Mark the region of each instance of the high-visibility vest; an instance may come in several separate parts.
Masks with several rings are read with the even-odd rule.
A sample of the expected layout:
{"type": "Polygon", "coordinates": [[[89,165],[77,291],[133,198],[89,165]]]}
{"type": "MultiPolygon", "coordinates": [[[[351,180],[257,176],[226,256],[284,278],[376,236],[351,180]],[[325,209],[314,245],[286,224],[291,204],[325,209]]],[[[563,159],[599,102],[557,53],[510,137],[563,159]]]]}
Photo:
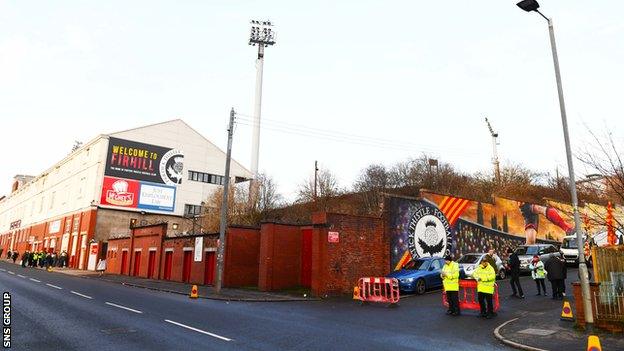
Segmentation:
{"type": "Polygon", "coordinates": [[[459,267],[458,263],[452,261],[448,264],[444,264],[442,271],[443,286],[445,291],[459,291],[459,267]]]}
{"type": "Polygon", "coordinates": [[[477,281],[477,291],[483,293],[494,294],[494,286],[496,278],[496,274],[493,268],[488,264],[484,269],[479,263],[479,265],[473,274],[473,276],[477,281]]]}
{"type": "Polygon", "coordinates": [[[546,274],[546,271],[545,271],[543,262],[539,261],[534,265],[532,262],[529,266],[530,271],[531,270],[533,280],[534,279],[544,279],[546,274]]]}

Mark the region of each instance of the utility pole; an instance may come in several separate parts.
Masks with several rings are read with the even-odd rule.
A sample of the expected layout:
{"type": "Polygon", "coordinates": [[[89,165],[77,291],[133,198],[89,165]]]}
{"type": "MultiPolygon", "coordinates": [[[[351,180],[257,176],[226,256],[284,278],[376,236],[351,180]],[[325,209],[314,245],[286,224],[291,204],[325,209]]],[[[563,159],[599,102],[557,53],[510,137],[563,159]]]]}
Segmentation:
{"type": "Polygon", "coordinates": [[[498,133],[494,131],[487,117],[486,116],[485,120],[489,130],[492,137],[493,151],[493,156],[492,160],[494,167],[495,175],[495,179],[498,184],[499,184],[501,175],[500,174],[500,165],[497,152],[497,145],[499,145],[498,140],[498,133]]]}
{"type": "Polygon", "coordinates": [[[263,74],[264,48],[275,44],[275,33],[272,29],[273,24],[269,21],[263,21],[251,20],[251,29],[249,41],[249,45],[258,46],[256,65],[257,71],[256,80],[254,110],[251,159],[251,171],[254,178],[250,183],[249,200],[251,206],[255,201],[258,190],[258,186],[257,182],[258,174],[260,130],[262,90],[263,74]]]}
{"type": "Polygon", "coordinates": [[[218,249],[217,253],[217,257],[215,290],[218,295],[221,291],[223,279],[224,259],[226,240],[227,214],[230,177],[230,171],[231,155],[235,113],[234,109],[232,108],[230,113],[230,117],[228,131],[228,141],[226,158],[223,194],[220,215],[220,232],[218,249]]]}
{"type": "Polygon", "coordinates": [[[314,168],[314,200],[316,203],[317,199],[317,182],[318,166],[318,161],[315,160],[314,168]]]}

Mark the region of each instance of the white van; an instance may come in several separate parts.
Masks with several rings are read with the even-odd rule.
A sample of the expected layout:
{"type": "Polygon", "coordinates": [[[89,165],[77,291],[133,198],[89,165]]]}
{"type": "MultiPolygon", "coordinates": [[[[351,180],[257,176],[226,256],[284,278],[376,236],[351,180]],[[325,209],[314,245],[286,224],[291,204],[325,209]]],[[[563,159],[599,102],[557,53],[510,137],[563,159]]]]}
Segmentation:
{"type": "MultiPolygon", "coordinates": [[[[564,256],[566,263],[578,264],[578,252],[577,239],[576,235],[572,235],[568,236],[565,236],[562,243],[561,250],[564,256]]],[[[607,231],[603,231],[596,234],[592,237],[590,245],[605,246],[609,243],[607,238],[608,234],[607,231]]],[[[616,230],[616,236],[617,238],[616,243],[620,244],[620,243],[624,242],[624,236],[620,230],[616,230]]],[[[585,257],[589,264],[591,257],[585,257]]],[[[587,239],[587,236],[584,234],[584,243],[587,239]]]]}

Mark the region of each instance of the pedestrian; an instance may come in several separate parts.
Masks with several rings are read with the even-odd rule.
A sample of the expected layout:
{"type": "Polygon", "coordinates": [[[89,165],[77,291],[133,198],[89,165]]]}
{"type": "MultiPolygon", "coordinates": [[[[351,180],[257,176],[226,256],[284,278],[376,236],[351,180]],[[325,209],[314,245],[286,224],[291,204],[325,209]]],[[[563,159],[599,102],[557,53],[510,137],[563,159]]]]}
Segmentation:
{"type": "Polygon", "coordinates": [[[7,255],[6,259],[9,260],[11,259],[12,255],[12,253],[10,249],[7,253],[7,255]]]}
{"type": "Polygon", "coordinates": [[[510,282],[512,289],[512,297],[525,298],[522,287],[519,280],[520,274],[520,261],[517,254],[511,249],[508,249],[508,253],[510,254],[509,258],[510,276],[510,282]]]}
{"type": "Polygon", "coordinates": [[[562,286],[565,278],[566,273],[566,269],[565,265],[559,258],[555,256],[550,256],[546,261],[544,265],[545,270],[548,272],[547,277],[551,284],[552,292],[552,299],[563,299],[563,290],[562,286]]]}
{"type": "Polygon", "coordinates": [[[67,265],[67,253],[66,251],[62,251],[61,256],[61,268],[66,267],[67,265]]]}
{"type": "Polygon", "coordinates": [[[52,254],[52,267],[56,267],[58,263],[58,256],[55,250],[52,254]]]}
{"type": "Polygon", "coordinates": [[[533,280],[535,281],[537,288],[537,292],[536,296],[540,296],[543,289],[543,296],[548,296],[547,293],[545,283],[545,278],[548,272],[544,268],[544,263],[540,260],[538,255],[534,255],[532,261],[532,262],[529,266],[533,280]]]}
{"type": "Polygon", "coordinates": [[[456,316],[460,315],[460,311],[458,294],[459,288],[459,266],[457,262],[454,262],[451,256],[447,255],[445,258],[445,263],[442,269],[441,273],[441,277],[443,281],[444,290],[449,307],[446,313],[450,315],[456,316]]]}
{"type": "Polygon", "coordinates": [[[494,249],[490,249],[487,253],[484,258],[496,272],[497,271],[497,267],[495,251],[494,249]]]}
{"type": "Polygon", "coordinates": [[[49,269],[52,264],[52,256],[50,252],[47,252],[46,256],[45,257],[45,265],[46,269],[49,269]]]}
{"type": "Polygon", "coordinates": [[[479,317],[489,319],[496,315],[493,310],[493,297],[495,286],[496,274],[493,267],[486,260],[482,260],[473,275],[477,282],[478,301],[480,306],[480,313],[479,317]]]}
{"type": "Polygon", "coordinates": [[[24,252],[21,258],[21,265],[22,267],[26,267],[27,262],[30,255],[29,251],[28,250],[24,252]]]}
{"type": "Polygon", "coordinates": [[[40,251],[39,254],[39,267],[42,268],[44,267],[46,258],[46,255],[44,251],[40,251]]]}
{"type": "Polygon", "coordinates": [[[12,259],[13,263],[15,263],[18,256],[19,256],[19,252],[15,251],[12,254],[12,259]]]}

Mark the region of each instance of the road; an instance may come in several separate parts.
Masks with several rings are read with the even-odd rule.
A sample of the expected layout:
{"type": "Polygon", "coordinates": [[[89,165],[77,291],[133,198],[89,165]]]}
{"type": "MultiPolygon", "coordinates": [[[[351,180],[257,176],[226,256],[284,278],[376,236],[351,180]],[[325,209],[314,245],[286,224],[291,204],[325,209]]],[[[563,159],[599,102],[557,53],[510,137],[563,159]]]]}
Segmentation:
{"type": "MultiPolygon", "coordinates": [[[[400,349],[419,350],[509,350],[492,337],[492,330],[504,321],[522,315],[522,311],[539,310],[545,304],[561,304],[546,298],[532,296],[535,288],[529,277],[522,278],[528,298],[524,300],[502,298],[499,316],[491,320],[478,319],[468,311],[461,317],[446,316],[440,302],[440,291],[403,299],[397,308],[390,308],[380,305],[361,306],[353,301],[341,299],[307,302],[228,302],[202,299],[192,300],[185,296],[125,286],[94,279],[88,279],[30,268],[25,268],[2,261],[0,265],[0,289],[12,294],[12,348],[19,350],[83,350],[94,346],[101,350],[137,349],[170,350],[392,350],[400,349]]],[[[508,281],[501,283],[501,297],[509,294],[508,281]]]]}

